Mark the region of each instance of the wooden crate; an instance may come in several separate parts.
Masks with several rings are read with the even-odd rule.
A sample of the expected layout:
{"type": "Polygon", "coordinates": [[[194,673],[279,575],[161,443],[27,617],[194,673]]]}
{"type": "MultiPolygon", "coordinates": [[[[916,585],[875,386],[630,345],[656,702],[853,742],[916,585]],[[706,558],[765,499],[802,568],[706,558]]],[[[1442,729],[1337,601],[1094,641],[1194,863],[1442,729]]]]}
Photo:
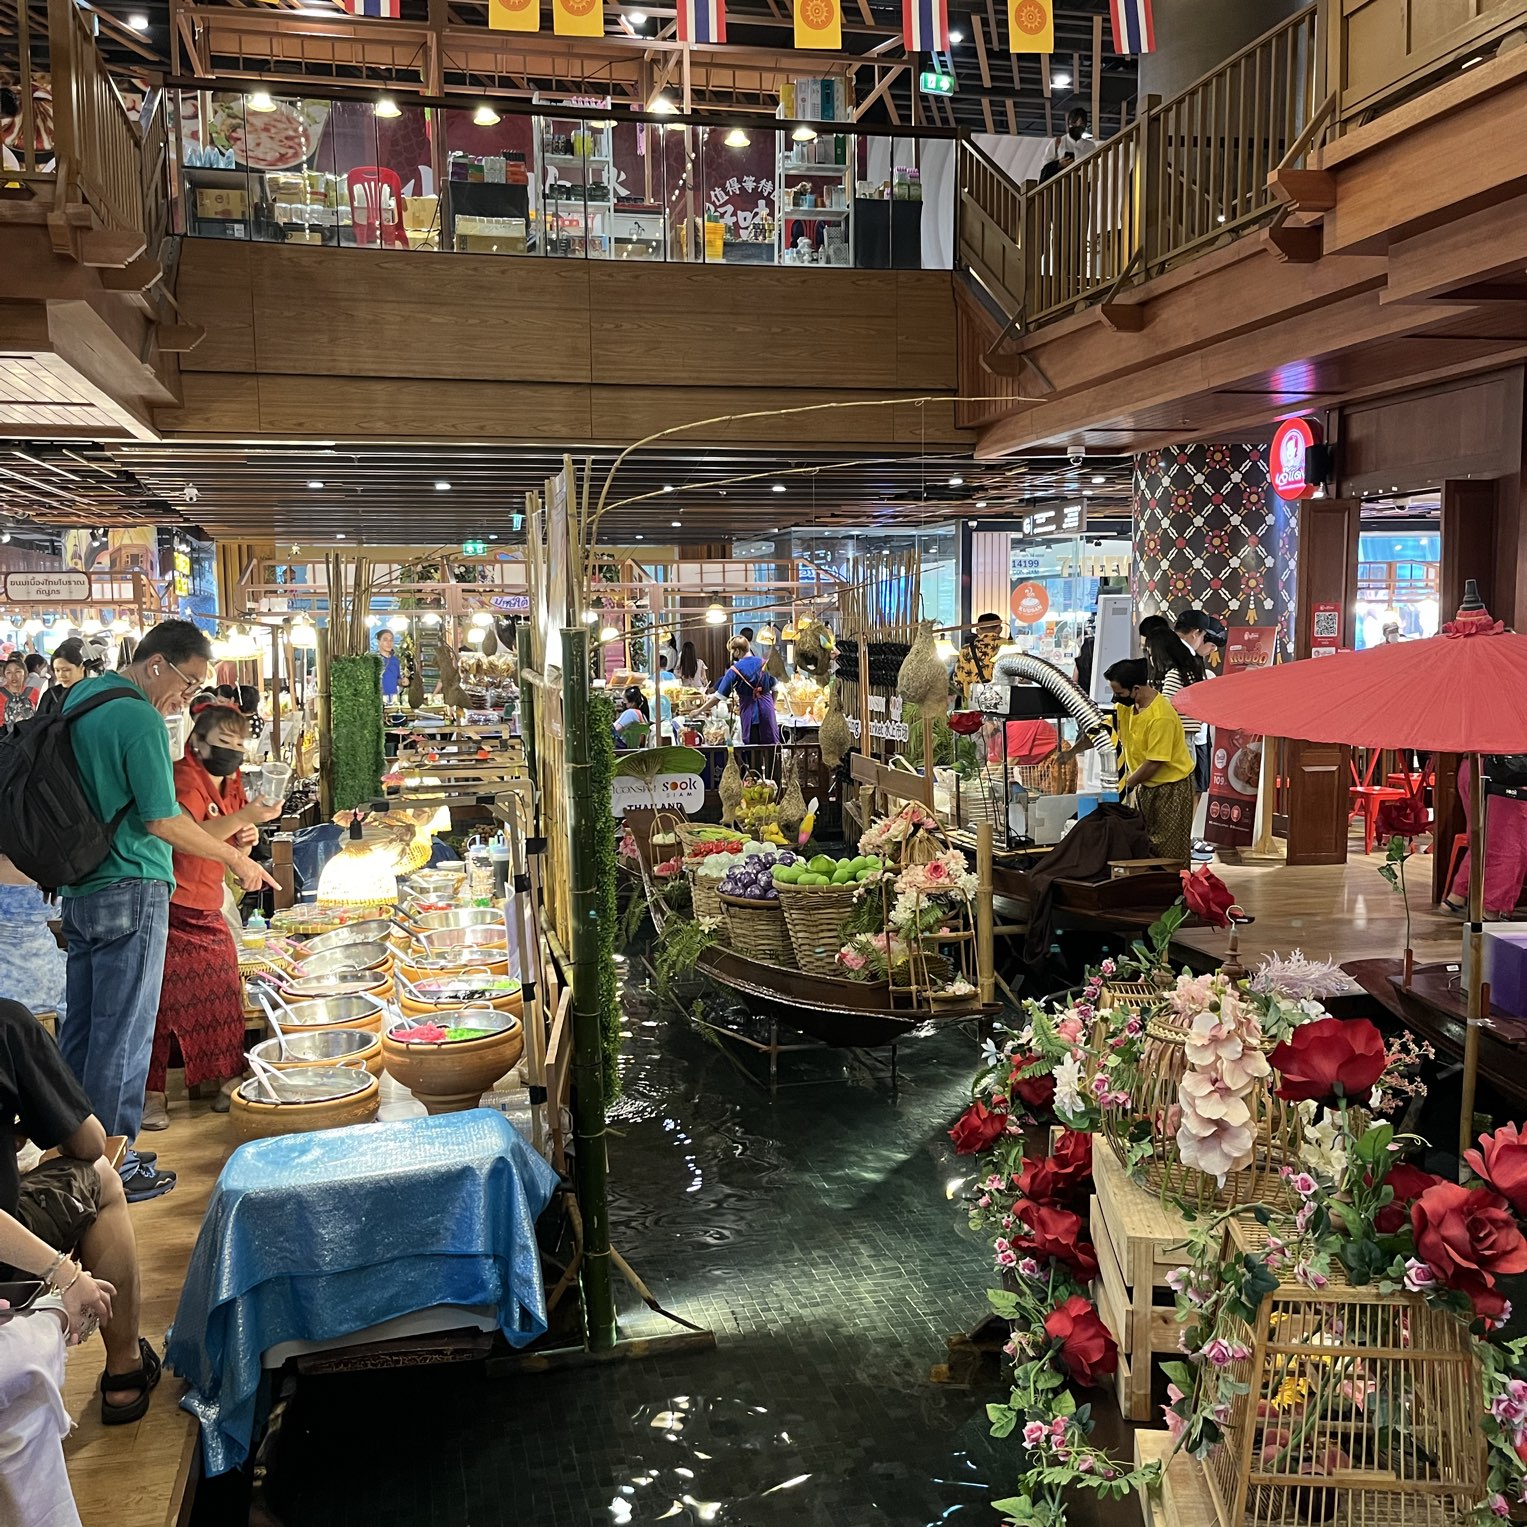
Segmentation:
{"type": "Polygon", "coordinates": [[[1172,1440],[1168,1432],[1139,1430],[1134,1435],[1134,1459],[1136,1469],[1156,1461],[1165,1465],[1159,1487],[1153,1491],[1140,1490],[1140,1498],[1144,1527],[1217,1527],[1214,1506],[1201,1467],[1187,1452],[1181,1452],[1171,1459],[1172,1440]]]}
{"type": "Polygon", "coordinates": [[[1120,1358],[1115,1384],[1122,1413],[1131,1421],[1150,1420],[1152,1355],[1176,1353],[1180,1328],[1175,1318],[1175,1301],[1166,1279],[1171,1270],[1191,1261],[1183,1242],[1188,1229],[1179,1213],[1131,1180],[1103,1136],[1093,1137],[1094,1194],[1090,1209],[1091,1231],[1100,1269],[1093,1291],[1100,1313],[1119,1344],[1120,1358]]]}

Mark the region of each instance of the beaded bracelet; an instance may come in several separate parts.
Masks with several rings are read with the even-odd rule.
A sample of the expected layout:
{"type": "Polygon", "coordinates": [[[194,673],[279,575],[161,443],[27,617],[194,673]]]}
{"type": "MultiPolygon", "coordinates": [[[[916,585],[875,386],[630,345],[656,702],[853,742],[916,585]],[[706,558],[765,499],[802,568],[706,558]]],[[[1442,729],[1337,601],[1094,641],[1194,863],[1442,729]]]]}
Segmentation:
{"type": "Polygon", "coordinates": [[[56,1255],[45,1271],[40,1276],[41,1282],[46,1286],[51,1287],[54,1276],[61,1264],[66,1260],[68,1253],[61,1250],[56,1255]]]}

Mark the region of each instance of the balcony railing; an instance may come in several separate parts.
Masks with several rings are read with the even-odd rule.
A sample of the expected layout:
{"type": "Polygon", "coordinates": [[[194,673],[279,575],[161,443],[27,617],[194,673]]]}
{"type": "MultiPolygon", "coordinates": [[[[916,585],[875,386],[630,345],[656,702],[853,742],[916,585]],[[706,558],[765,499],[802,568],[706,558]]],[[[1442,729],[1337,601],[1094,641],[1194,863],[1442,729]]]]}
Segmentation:
{"type": "Polygon", "coordinates": [[[1166,104],[1147,99],[1137,120],[1066,170],[1028,189],[1014,185],[971,143],[961,143],[957,179],[960,260],[1015,328],[1031,327],[1118,292],[1132,278],[1143,279],[1271,217],[1278,205],[1267,183],[1271,171],[1306,148],[1319,112],[1316,8],[1310,6],[1256,41],[1166,104]]]}
{"type": "Polygon", "coordinates": [[[151,249],[166,230],[167,186],[166,141],[162,96],[157,90],[128,104],[105,67],[84,12],[70,0],[49,0],[46,37],[35,36],[27,4],[16,7],[16,31],[0,39],[0,67],[13,80],[20,108],[19,130],[0,173],[13,198],[44,200],[52,207],[81,203],[88,209],[92,226],[117,232],[142,234],[151,249]]]}

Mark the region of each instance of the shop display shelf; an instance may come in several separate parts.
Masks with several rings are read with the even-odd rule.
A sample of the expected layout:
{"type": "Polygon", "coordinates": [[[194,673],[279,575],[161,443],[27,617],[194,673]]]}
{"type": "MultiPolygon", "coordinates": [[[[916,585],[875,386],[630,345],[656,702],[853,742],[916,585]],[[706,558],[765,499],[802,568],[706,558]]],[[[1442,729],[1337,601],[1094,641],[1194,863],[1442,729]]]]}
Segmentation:
{"type": "Polygon", "coordinates": [[[787,173],[813,175],[836,178],[842,178],[849,167],[845,164],[827,164],[808,162],[798,162],[787,159],[781,162],[781,169],[787,173]]]}
{"type": "Polygon", "coordinates": [[[613,161],[612,157],[607,155],[591,155],[547,153],[542,155],[544,162],[556,165],[611,165],[613,161]]]}
{"type": "Polygon", "coordinates": [[[847,207],[827,208],[783,208],[780,213],[781,220],[843,218],[849,215],[851,209],[847,207]]]}

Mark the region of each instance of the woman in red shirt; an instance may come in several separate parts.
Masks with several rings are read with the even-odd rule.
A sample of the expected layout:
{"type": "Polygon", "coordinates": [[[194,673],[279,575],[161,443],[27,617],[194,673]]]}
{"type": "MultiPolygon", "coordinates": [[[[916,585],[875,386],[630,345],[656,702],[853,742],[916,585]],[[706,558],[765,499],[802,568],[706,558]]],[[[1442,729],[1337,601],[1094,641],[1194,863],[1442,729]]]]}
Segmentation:
{"type": "MultiPolygon", "coordinates": [[[[238,954],[223,914],[223,868],[218,862],[176,853],[163,983],[148,1077],[143,1128],[167,1128],[165,1086],[172,1038],[178,1042],[188,1087],[208,1080],[225,1083],[213,1110],[226,1112],[229,1094],[244,1069],[244,1023],[238,954]]],[[[259,825],[280,815],[281,803],[247,802],[240,775],[249,723],[232,701],[206,699],[192,705],[193,726],[183,756],[174,766],[176,796],[182,811],[216,839],[246,847],[256,840],[259,825]]]]}

